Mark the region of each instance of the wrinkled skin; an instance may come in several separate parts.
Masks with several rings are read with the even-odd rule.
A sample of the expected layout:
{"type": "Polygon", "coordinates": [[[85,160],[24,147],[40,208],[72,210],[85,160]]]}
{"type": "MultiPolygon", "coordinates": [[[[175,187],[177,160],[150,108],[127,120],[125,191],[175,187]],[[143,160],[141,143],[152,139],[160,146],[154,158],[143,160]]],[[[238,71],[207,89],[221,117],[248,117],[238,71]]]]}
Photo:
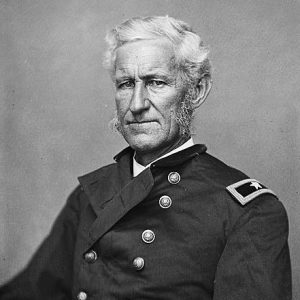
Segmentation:
{"type": "Polygon", "coordinates": [[[188,137],[181,135],[179,126],[176,120],[176,114],[178,111],[186,90],[185,86],[178,79],[178,75],[173,63],[174,55],[174,51],[171,44],[165,40],[145,40],[128,43],[117,49],[115,69],[115,77],[116,91],[115,98],[119,123],[119,129],[125,139],[128,143],[136,152],[136,158],[140,163],[145,165],[164,154],[184,143],[188,137]]]}

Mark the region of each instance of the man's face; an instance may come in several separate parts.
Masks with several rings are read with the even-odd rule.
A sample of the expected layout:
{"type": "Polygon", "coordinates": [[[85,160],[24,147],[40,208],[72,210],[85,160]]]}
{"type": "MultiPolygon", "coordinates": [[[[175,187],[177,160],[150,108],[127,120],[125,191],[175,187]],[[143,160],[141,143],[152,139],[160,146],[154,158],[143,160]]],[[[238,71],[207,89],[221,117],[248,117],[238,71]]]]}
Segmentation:
{"type": "Polygon", "coordinates": [[[116,71],[115,75],[116,85],[116,92],[115,97],[120,129],[123,136],[130,146],[139,153],[149,154],[157,152],[162,153],[169,149],[181,139],[180,130],[175,118],[185,91],[183,84],[177,80],[177,71],[173,66],[174,51],[170,43],[164,40],[150,40],[148,41],[138,41],[126,44],[117,49],[116,56],[116,71]]]}

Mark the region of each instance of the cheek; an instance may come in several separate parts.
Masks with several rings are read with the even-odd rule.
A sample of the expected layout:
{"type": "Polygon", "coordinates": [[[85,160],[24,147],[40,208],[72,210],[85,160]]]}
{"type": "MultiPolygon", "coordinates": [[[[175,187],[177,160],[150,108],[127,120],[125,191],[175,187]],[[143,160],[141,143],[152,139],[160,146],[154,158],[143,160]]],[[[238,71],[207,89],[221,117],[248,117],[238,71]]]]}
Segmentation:
{"type": "Polygon", "coordinates": [[[175,132],[178,130],[177,125],[176,118],[176,114],[177,110],[176,105],[168,105],[164,107],[163,120],[164,124],[163,125],[163,131],[171,133],[171,132],[175,132]]]}
{"type": "Polygon", "coordinates": [[[121,102],[116,99],[115,101],[116,107],[118,114],[121,110],[122,112],[122,106],[121,102]]]}
{"type": "Polygon", "coordinates": [[[120,117],[124,116],[126,112],[128,109],[129,105],[127,100],[125,99],[127,98],[121,97],[115,97],[115,99],[116,109],[119,117],[120,117]]]}
{"type": "Polygon", "coordinates": [[[170,121],[173,121],[173,118],[175,121],[176,114],[178,110],[180,105],[180,101],[178,97],[173,97],[170,99],[167,100],[169,101],[165,101],[165,106],[164,104],[161,108],[161,111],[163,111],[164,117],[170,121]]]}
{"type": "Polygon", "coordinates": [[[115,96],[116,101],[123,102],[130,101],[131,97],[132,97],[132,93],[133,93],[131,89],[127,89],[123,90],[120,90],[116,91],[115,96]]]}

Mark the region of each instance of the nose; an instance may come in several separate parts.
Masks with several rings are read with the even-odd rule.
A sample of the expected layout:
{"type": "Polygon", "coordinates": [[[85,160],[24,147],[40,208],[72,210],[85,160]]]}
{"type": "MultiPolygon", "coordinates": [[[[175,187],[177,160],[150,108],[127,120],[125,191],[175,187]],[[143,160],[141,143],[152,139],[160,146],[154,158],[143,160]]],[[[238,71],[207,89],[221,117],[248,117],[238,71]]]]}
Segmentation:
{"type": "Polygon", "coordinates": [[[143,82],[136,82],[133,92],[130,104],[130,111],[134,114],[139,114],[148,109],[149,109],[150,105],[147,88],[144,86],[143,82]]]}

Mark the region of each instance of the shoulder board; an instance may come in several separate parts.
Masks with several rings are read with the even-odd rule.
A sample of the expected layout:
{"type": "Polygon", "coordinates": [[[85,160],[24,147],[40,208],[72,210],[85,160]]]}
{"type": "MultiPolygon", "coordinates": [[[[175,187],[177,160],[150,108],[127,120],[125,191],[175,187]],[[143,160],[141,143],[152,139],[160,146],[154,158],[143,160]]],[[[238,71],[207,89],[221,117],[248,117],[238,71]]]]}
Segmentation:
{"type": "Polygon", "coordinates": [[[244,205],[256,198],[259,195],[267,193],[272,194],[276,196],[274,192],[263,185],[258,181],[254,179],[245,179],[240,181],[226,187],[227,191],[232,195],[243,205],[244,205]]]}

